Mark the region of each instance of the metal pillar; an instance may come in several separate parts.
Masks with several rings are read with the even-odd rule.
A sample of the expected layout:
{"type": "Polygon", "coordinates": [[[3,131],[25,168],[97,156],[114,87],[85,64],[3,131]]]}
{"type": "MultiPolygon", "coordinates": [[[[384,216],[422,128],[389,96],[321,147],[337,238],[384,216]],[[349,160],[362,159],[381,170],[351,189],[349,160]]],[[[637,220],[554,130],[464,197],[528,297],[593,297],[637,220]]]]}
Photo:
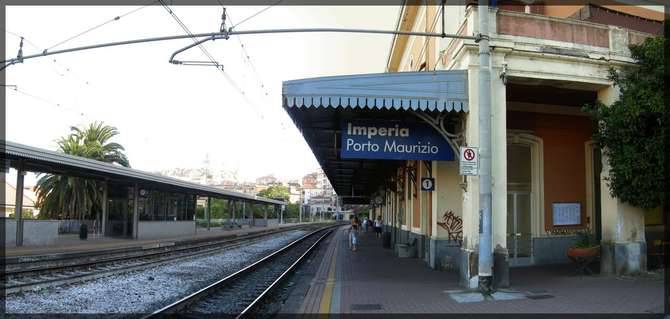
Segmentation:
{"type": "Polygon", "coordinates": [[[22,162],[17,170],[16,194],[15,205],[16,234],[16,246],[23,246],[23,220],[22,215],[23,201],[24,179],[25,173],[22,162]]]}
{"type": "Polygon", "coordinates": [[[205,214],[207,230],[209,231],[210,229],[210,219],[211,201],[211,197],[207,196],[207,201],[205,209],[205,214]]]}
{"type": "Polygon", "coordinates": [[[268,226],[267,215],[267,206],[265,206],[263,210],[264,216],[265,224],[266,228],[268,226]]]}
{"type": "Polygon", "coordinates": [[[107,230],[106,232],[107,227],[108,213],[108,183],[107,181],[103,181],[102,186],[102,213],[101,224],[102,230],[101,232],[103,237],[107,235],[107,230]]]}
{"type": "Polygon", "coordinates": [[[134,190],[133,211],[133,217],[132,236],[134,239],[138,239],[138,235],[139,215],[139,185],[136,183],[134,186],[134,190]]]}
{"type": "Polygon", "coordinates": [[[489,11],[488,0],[480,0],[478,8],[479,22],[479,29],[481,36],[479,43],[479,122],[479,154],[480,158],[479,195],[480,216],[479,227],[479,250],[478,263],[479,286],[483,293],[490,293],[491,289],[493,264],[492,247],[492,228],[491,221],[492,217],[491,156],[491,112],[490,108],[491,98],[490,64],[489,41],[489,11]]]}
{"type": "Polygon", "coordinates": [[[300,203],[299,208],[299,223],[303,223],[302,222],[303,206],[302,203],[300,203]]]}

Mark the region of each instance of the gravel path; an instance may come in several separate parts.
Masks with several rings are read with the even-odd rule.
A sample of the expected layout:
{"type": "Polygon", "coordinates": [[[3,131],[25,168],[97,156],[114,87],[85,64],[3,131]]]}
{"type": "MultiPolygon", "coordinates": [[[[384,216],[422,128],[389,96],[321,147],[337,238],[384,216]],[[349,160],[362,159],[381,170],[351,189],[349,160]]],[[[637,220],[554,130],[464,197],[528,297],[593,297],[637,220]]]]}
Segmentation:
{"type": "Polygon", "coordinates": [[[116,275],[85,282],[10,295],[5,298],[6,313],[112,313],[123,314],[152,312],[239,269],[266,254],[304,235],[305,231],[297,230],[271,236],[268,240],[233,249],[214,255],[186,260],[138,271],[116,275]]]}

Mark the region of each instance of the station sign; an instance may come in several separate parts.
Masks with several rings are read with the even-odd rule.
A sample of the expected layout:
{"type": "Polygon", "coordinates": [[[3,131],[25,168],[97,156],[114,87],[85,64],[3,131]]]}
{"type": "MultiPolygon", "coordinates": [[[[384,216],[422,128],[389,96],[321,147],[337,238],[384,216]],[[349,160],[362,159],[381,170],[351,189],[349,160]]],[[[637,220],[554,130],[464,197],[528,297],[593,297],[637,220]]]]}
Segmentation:
{"type": "Polygon", "coordinates": [[[425,178],[421,178],[421,190],[424,191],[434,191],[435,186],[435,182],[434,178],[430,178],[424,177],[425,178]]]}
{"type": "Polygon", "coordinates": [[[341,122],[341,146],[340,157],[344,159],[377,159],[400,160],[431,160],[454,161],[455,155],[447,141],[430,125],[422,123],[405,123],[401,121],[367,120],[350,120],[341,122]]]}
{"type": "Polygon", "coordinates": [[[472,147],[460,147],[459,168],[459,174],[461,175],[474,176],[479,175],[478,168],[479,170],[479,159],[478,148],[472,147]]]}

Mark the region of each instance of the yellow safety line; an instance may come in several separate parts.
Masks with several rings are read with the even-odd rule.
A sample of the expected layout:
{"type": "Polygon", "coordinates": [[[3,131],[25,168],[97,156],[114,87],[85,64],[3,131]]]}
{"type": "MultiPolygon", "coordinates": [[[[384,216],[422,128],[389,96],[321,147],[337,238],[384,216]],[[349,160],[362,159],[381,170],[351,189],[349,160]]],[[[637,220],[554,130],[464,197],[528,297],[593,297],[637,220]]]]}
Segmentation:
{"type": "Polygon", "coordinates": [[[332,294],[335,282],[335,275],[336,261],[339,248],[339,241],[335,241],[335,249],[331,258],[331,262],[330,266],[327,280],[322,296],[319,313],[322,314],[330,313],[330,309],[332,300],[332,294]]]}

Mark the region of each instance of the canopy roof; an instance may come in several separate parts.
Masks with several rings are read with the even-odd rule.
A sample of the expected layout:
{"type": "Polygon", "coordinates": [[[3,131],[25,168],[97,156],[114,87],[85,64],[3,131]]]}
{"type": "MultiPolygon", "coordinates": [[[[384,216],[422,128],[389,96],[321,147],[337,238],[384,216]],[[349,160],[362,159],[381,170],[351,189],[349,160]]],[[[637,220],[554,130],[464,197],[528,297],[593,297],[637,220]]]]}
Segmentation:
{"type": "Polygon", "coordinates": [[[355,119],[398,120],[408,123],[423,121],[413,114],[419,112],[434,116],[442,112],[467,112],[468,108],[466,71],[451,71],[386,73],[326,77],[287,81],[283,82],[283,106],[301,132],[338,195],[344,199],[343,204],[366,204],[370,202],[370,198],[403,161],[344,159],[340,158],[341,138],[341,125],[343,121],[355,119]]]}
{"type": "Polygon", "coordinates": [[[144,187],[165,189],[199,195],[244,200],[262,204],[285,205],[285,202],[236,192],[189,182],[122,166],[33,147],[13,142],[0,140],[0,145],[5,146],[1,156],[9,161],[10,166],[16,168],[21,165],[24,170],[38,172],[58,174],[88,178],[107,180],[120,183],[137,183],[144,187]]]}
{"type": "Polygon", "coordinates": [[[331,107],[370,109],[438,111],[468,111],[466,71],[461,69],[454,71],[416,72],[389,73],[337,76],[288,81],[283,83],[283,103],[284,107],[326,108],[331,107]]]}

